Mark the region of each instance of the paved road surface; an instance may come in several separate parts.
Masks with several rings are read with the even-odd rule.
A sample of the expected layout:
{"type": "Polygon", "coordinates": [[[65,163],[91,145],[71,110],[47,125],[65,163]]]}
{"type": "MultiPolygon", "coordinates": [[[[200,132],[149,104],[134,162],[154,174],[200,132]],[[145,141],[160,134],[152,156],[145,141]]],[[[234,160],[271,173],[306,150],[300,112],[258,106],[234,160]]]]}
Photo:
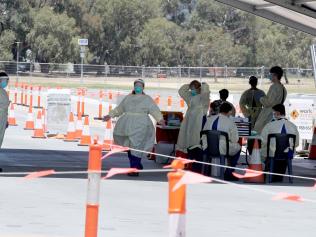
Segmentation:
{"type": "MultiPolygon", "coordinates": [[[[257,188],[266,192],[255,191],[229,185],[215,184],[194,185],[188,188],[187,236],[206,236],[267,237],[292,236],[309,237],[315,235],[316,204],[316,190],[306,186],[313,186],[312,182],[295,181],[294,185],[283,184],[271,185],[242,185],[242,187],[257,188]],[[294,203],[287,201],[271,201],[273,193],[283,192],[298,194],[315,202],[294,203]]],[[[85,208],[87,182],[85,175],[73,176],[62,176],[26,181],[18,177],[0,177],[0,237],[74,237],[83,236],[84,230],[85,208]]],[[[159,237],[168,235],[167,194],[166,175],[161,173],[156,174],[150,173],[132,179],[125,176],[119,176],[113,180],[102,181],[100,204],[100,221],[99,236],[123,237],[128,236],[141,236],[159,237]]],[[[87,166],[88,148],[54,139],[30,139],[31,131],[24,131],[20,126],[8,128],[3,148],[0,153],[0,165],[6,172],[13,171],[30,171],[53,168],[57,170],[86,170],[87,166]]],[[[316,176],[314,161],[296,160],[294,169],[297,174],[306,174],[316,176]]],[[[118,154],[103,162],[103,168],[124,167],[128,166],[126,154],[118,154]]],[[[150,161],[143,161],[146,169],[160,168],[160,166],[150,161]]],[[[97,132],[100,128],[92,128],[97,132]]]]}

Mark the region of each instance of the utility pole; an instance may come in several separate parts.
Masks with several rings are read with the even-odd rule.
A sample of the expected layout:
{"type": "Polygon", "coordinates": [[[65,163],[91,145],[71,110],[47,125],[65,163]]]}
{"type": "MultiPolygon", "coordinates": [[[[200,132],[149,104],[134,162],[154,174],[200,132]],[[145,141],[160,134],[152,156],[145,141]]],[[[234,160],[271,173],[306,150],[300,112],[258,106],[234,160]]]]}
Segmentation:
{"type": "Polygon", "coordinates": [[[18,75],[19,67],[19,44],[22,43],[18,41],[14,43],[18,44],[17,45],[16,54],[16,83],[18,83],[19,79],[19,73],[18,75]]]}

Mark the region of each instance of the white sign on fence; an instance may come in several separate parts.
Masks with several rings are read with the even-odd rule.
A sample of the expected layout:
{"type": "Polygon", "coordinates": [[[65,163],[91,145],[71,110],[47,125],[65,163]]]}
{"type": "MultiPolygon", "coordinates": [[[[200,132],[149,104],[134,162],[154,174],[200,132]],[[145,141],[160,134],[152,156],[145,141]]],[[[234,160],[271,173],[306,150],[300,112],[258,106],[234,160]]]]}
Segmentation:
{"type": "Polygon", "coordinates": [[[81,46],[88,46],[88,39],[78,39],[78,44],[81,46]]]}
{"type": "Polygon", "coordinates": [[[47,100],[47,128],[50,134],[66,134],[67,131],[69,115],[71,111],[71,94],[69,89],[59,89],[61,90],[54,89],[50,89],[49,91],[48,89],[47,100]]]}
{"type": "Polygon", "coordinates": [[[314,101],[309,99],[290,99],[289,102],[289,109],[288,116],[290,121],[294,123],[297,127],[300,135],[300,139],[305,139],[309,140],[312,139],[313,131],[313,120],[315,112],[314,111],[314,101]]]}

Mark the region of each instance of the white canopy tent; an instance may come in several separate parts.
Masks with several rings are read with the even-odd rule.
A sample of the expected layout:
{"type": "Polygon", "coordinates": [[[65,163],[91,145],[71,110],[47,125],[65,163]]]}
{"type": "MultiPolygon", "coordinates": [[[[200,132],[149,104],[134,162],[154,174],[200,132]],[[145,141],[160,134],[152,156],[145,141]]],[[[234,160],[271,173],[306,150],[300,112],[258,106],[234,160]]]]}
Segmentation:
{"type": "Polygon", "coordinates": [[[216,1],[239,9],[270,20],[287,26],[314,36],[316,36],[316,1],[308,0],[216,0],[216,1]]]}

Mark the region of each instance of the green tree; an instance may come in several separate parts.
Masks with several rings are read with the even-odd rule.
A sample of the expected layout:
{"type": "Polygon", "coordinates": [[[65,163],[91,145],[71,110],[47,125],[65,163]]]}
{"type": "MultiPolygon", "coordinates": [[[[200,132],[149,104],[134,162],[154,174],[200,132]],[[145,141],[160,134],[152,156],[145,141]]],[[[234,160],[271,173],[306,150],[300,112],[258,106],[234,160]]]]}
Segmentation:
{"type": "Polygon", "coordinates": [[[195,4],[195,0],[170,0],[166,1],[162,0],[161,2],[161,6],[164,16],[168,19],[179,25],[181,25],[185,24],[187,20],[188,20],[193,9],[195,4]]]}
{"type": "Polygon", "coordinates": [[[157,17],[160,13],[159,8],[159,1],[157,0],[150,1],[136,0],[110,0],[106,1],[102,0],[97,0],[93,8],[92,9],[93,15],[98,15],[101,19],[101,21],[97,20],[99,29],[97,36],[89,36],[91,42],[90,47],[91,51],[95,53],[96,56],[100,57],[100,64],[103,64],[106,58],[109,64],[134,64],[135,55],[138,49],[136,39],[138,35],[142,30],[145,24],[149,19],[157,17]]]}
{"type": "Polygon", "coordinates": [[[138,65],[139,64],[150,66],[158,65],[165,66],[174,66],[180,64],[181,60],[181,52],[179,47],[181,44],[179,40],[182,35],[181,28],[174,23],[169,21],[164,18],[157,18],[149,21],[145,26],[143,31],[139,35],[137,39],[140,48],[137,54],[138,65]]]}
{"type": "Polygon", "coordinates": [[[311,59],[310,55],[309,48],[312,43],[313,38],[305,34],[271,22],[266,22],[264,26],[259,33],[258,41],[256,45],[257,57],[257,62],[261,65],[280,65],[284,67],[311,67],[311,59]]]}
{"type": "Polygon", "coordinates": [[[230,34],[234,44],[239,45],[243,45],[247,58],[244,65],[251,66],[255,66],[256,52],[257,30],[258,32],[257,22],[258,18],[252,15],[231,7],[218,3],[214,1],[204,0],[199,0],[193,13],[191,19],[190,24],[190,28],[193,28],[199,31],[203,31],[207,29],[211,30],[215,26],[220,28],[226,33],[230,34]]]}
{"type": "Polygon", "coordinates": [[[202,56],[202,66],[222,66],[226,65],[230,66],[232,65],[236,66],[240,66],[244,64],[248,52],[246,47],[242,45],[234,44],[233,40],[230,34],[224,32],[220,27],[214,27],[211,29],[195,33],[197,34],[190,49],[192,61],[195,65],[199,65],[201,56],[202,56]]]}
{"type": "Polygon", "coordinates": [[[79,56],[77,42],[78,37],[77,34],[77,30],[75,26],[75,21],[73,18],[69,18],[66,14],[57,14],[52,11],[50,7],[45,7],[37,11],[33,12],[34,16],[33,20],[34,24],[31,30],[27,36],[27,40],[37,60],[38,61],[44,63],[63,63],[76,60],[74,59],[79,56]]]}
{"type": "Polygon", "coordinates": [[[15,41],[15,37],[16,37],[14,32],[10,30],[6,30],[2,32],[0,36],[0,43],[1,41],[0,48],[0,60],[3,61],[9,61],[13,59],[12,49],[12,45],[13,45],[15,41]]]}

